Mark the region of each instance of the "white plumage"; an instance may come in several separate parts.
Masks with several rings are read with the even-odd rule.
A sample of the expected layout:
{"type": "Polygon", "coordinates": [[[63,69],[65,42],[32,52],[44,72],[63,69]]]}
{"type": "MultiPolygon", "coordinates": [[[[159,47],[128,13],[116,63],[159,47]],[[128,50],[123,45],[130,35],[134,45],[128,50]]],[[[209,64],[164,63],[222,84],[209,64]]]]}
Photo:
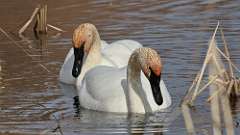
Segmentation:
{"type": "MultiPolygon", "coordinates": [[[[90,70],[84,77],[82,85],[77,87],[78,88],[79,98],[81,106],[89,109],[108,112],[124,112],[122,113],[131,112],[138,113],[153,112],[158,111],[171,105],[171,99],[167,89],[163,81],[161,79],[159,86],[160,87],[163,100],[163,104],[159,105],[155,103],[153,95],[151,86],[148,79],[146,78],[145,74],[136,67],[135,66],[130,70],[130,66],[121,68],[113,67],[102,66],[98,66],[90,70]],[[131,72],[139,72],[140,76],[132,76],[131,77],[132,73],[127,74],[127,69],[131,72]],[[130,83],[135,86],[137,89],[133,89],[129,87],[130,83]],[[138,78],[142,81],[137,82],[138,78]],[[128,80],[131,79],[132,81],[128,80]]],[[[134,65],[135,63],[128,63],[134,65]]],[[[134,60],[136,64],[138,62],[134,60]]]]}

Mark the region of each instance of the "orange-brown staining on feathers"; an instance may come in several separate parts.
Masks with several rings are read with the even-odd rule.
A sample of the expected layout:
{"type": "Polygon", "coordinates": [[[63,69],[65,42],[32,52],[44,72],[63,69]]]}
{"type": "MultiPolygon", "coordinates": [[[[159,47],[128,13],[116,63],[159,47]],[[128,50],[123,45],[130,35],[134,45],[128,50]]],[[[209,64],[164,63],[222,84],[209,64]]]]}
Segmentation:
{"type": "Polygon", "coordinates": [[[154,50],[150,48],[141,48],[138,50],[141,55],[139,60],[141,64],[142,68],[142,70],[147,77],[150,77],[150,72],[151,74],[150,67],[151,69],[155,75],[160,76],[162,70],[162,66],[161,59],[158,53],[154,50]]]}
{"type": "Polygon", "coordinates": [[[83,36],[84,31],[83,27],[80,25],[79,27],[74,30],[73,37],[73,47],[76,48],[80,48],[81,45],[84,41],[85,43],[86,38],[85,40],[84,34],[83,36]]]}
{"type": "Polygon", "coordinates": [[[149,62],[149,67],[151,68],[155,75],[160,76],[162,68],[162,65],[160,57],[156,51],[151,51],[153,52],[148,54],[150,55],[149,58],[151,60],[147,61],[149,62]]]}
{"type": "Polygon", "coordinates": [[[97,31],[96,27],[92,24],[89,23],[85,23],[80,25],[74,30],[73,37],[73,47],[78,48],[80,48],[82,44],[83,46],[84,44],[84,50],[85,52],[89,52],[89,51],[91,47],[91,45],[93,42],[94,37],[93,36],[95,31],[97,31]]]}

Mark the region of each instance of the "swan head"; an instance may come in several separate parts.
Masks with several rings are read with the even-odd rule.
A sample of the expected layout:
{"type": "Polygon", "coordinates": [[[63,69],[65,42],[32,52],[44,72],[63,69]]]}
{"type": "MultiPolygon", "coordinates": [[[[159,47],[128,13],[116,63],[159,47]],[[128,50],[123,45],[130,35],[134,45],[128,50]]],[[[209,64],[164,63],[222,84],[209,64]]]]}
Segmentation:
{"type": "Polygon", "coordinates": [[[74,57],[74,63],[73,67],[72,72],[73,77],[78,77],[81,72],[81,69],[83,64],[83,60],[84,56],[88,54],[93,44],[96,39],[96,37],[98,34],[96,27],[92,24],[88,23],[86,23],[79,25],[74,31],[73,35],[73,39],[74,57]]]}
{"type": "Polygon", "coordinates": [[[161,76],[162,66],[161,59],[158,53],[154,50],[150,48],[140,48],[136,51],[138,51],[139,57],[138,56],[139,60],[137,61],[139,61],[141,69],[145,75],[146,77],[149,81],[151,86],[154,99],[157,104],[160,105],[163,103],[163,100],[160,88],[160,84],[161,76]]]}

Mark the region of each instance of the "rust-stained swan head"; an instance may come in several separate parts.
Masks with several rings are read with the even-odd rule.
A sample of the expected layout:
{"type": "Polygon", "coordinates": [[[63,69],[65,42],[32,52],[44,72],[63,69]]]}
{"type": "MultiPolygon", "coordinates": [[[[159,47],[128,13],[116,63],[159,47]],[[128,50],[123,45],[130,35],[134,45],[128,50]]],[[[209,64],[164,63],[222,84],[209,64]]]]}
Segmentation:
{"type": "Polygon", "coordinates": [[[151,74],[153,74],[157,76],[160,76],[161,74],[162,66],[161,59],[158,53],[153,49],[144,47],[145,48],[140,48],[134,51],[138,54],[138,60],[140,65],[143,72],[147,78],[150,78],[151,74]]]}
{"type": "MultiPolygon", "coordinates": [[[[130,58],[129,63],[134,65],[136,65],[130,68],[137,68],[140,70],[142,70],[146,77],[149,81],[151,86],[154,98],[157,104],[160,105],[163,103],[163,99],[161,93],[160,87],[161,73],[162,69],[162,65],[160,57],[156,51],[150,48],[139,48],[134,51],[130,58]]],[[[133,71],[137,69],[130,69],[131,71],[129,72],[135,72],[133,71]]]]}
{"type": "Polygon", "coordinates": [[[73,39],[74,57],[75,55],[74,63],[72,71],[72,74],[75,78],[78,77],[81,72],[81,68],[82,68],[84,54],[88,54],[90,50],[94,44],[96,40],[100,40],[100,38],[98,32],[96,28],[93,24],[87,23],[86,23],[79,25],[74,31],[73,35],[73,39]]]}
{"type": "Polygon", "coordinates": [[[74,30],[73,37],[73,47],[76,48],[82,48],[80,47],[84,46],[84,50],[86,53],[89,52],[90,49],[93,43],[96,39],[97,37],[95,36],[98,36],[98,32],[96,28],[93,24],[87,23],[85,23],[80,25],[74,30]]]}

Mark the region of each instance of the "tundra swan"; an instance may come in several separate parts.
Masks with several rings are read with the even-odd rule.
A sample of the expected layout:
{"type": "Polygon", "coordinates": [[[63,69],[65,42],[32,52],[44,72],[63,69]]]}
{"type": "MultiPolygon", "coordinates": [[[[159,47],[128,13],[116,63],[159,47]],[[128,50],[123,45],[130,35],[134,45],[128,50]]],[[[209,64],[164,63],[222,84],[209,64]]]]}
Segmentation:
{"type": "Polygon", "coordinates": [[[130,112],[137,113],[154,112],[167,107],[171,105],[171,98],[165,85],[161,77],[162,64],[161,63],[160,57],[156,51],[152,49],[148,48],[139,48],[134,51],[130,57],[128,64],[126,67],[121,68],[105,66],[100,66],[93,68],[87,72],[83,80],[82,85],[77,87],[79,97],[80,105],[85,108],[95,110],[109,112],[124,112],[122,113],[130,112]]]}
{"type": "Polygon", "coordinates": [[[73,46],[68,53],[62,66],[60,72],[59,76],[59,80],[64,83],[71,84],[81,85],[81,82],[86,72],[90,69],[98,65],[103,65],[115,67],[122,67],[126,66],[129,58],[131,54],[136,48],[139,48],[143,46],[138,42],[133,40],[121,40],[108,44],[104,41],[101,41],[98,31],[94,25],[89,23],[85,23],[80,25],[74,30],[73,37],[73,46]]]}

